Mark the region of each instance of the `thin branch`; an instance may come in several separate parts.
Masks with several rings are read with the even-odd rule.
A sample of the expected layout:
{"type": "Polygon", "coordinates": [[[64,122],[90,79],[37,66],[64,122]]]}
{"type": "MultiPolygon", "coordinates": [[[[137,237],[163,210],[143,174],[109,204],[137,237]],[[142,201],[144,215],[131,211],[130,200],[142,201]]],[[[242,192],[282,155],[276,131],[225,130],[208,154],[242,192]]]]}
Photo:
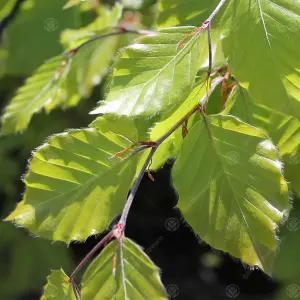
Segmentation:
{"type": "MultiPolygon", "coordinates": [[[[146,35],[155,33],[152,31],[144,30],[140,30],[128,29],[124,27],[111,27],[111,29],[116,29],[119,31],[111,32],[97,36],[94,37],[84,42],[78,46],[72,49],[67,52],[69,54],[75,54],[83,47],[97,40],[98,40],[113,36],[125,34],[133,34],[146,35]]],[[[105,28],[105,30],[109,29],[109,27],[107,28],[105,28]]]]}
{"type": "Polygon", "coordinates": [[[158,147],[152,147],[150,152],[144,163],[136,180],[132,188],[129,196],[128,197],[122,213],[121,217],[119,221],[119,224],[122,224],[124,227],[125,228],[129,211],[131,207],[132,203],[144,174],[147,169],[148,165],[150,162],[157,148],[158,147]]]}
{"type": "Polygon", "coordinates": [[[210,24],[211,22],[218,13],[224,4],[225,4],[226,0],[221,0],[218,5],[206,21],[207,22],[210,24]]]}
{"type": "Polygon", "coordinates": [[[0,22],[0,40],[5,29],[11,22],[15,17],[19,11],[22,3],[27,0],[17,0],[15,4],[12,8],[8,15],[0,22]]]}
{"type": "Polygon", "coordinates": [[[97,250],[103,246],[108,242],[114,237],[114,230],[112,230],[104,236],[101,240],[101,241],[97,243],[97,244],[84,258],[75,269],[71,275],[69,281],[73,283],[75,279],[76,275],[83,267],[87,262],[94,254],[97,250]]]}
{"type": "Polygon", "coordinates": [[[209,60],[208,77],[211,75],[212,71],[212,47],[211,30],[211,25],[209,24],[207,28],[208,42],[209,60]]]}

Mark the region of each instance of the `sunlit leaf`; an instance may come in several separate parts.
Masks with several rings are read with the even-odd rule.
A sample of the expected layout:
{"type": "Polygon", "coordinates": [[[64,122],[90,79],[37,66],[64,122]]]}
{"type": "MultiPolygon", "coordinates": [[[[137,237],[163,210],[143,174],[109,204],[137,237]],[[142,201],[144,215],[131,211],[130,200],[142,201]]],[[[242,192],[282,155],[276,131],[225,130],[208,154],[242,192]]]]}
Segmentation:
{"type": "Polygon", "coordinates": [[[158,269],[151,261],[147,255],[131,240],[125,238],[123,242],[123,260],[120,254],[120,248],[117,241],[110,243],[91,264],[83,276],[82,285],[82,300],[97,299],[128,299],[132,300],[139,299],[156,299],[158,300],[167,299],[166,293],[160,279],[158,269]],[[115,276],[113,273],[113,259],[116,252],[116,265],[115,276]]]}
{"type": "Polygon", "coordinates": [[[27,227],[31,232],[53,240],[60,240],[68,243],[73,240],[83,241],[90,235],[101,232],[107,228],[113,218],[122,211],[136,168],[136,161],[134,157],[125,161],[118,159],[109,159],[116,153],[124,149],[124,145],[129,143],[125,138],[111,134],[105,137],[95,129],[84,129],[82,130],[74,130],[53,136],[50,140],[35,152],[29,166],[29,170],[25,177],[26,190],[22,201],[7,219],[15,222],[19,225],[27,227]]]}
{"type": "Polygon", "coordinates": [[[225,12],[222,16],[220,24],[225,37],[223,41],[223,47],[225,55],[228,58],[230,70],[239,81],[242,86],[248,89],[253,101],[267,106],[271,108],[300,118],[300,62],[299,58],[300,38],[300,7],[298,1],[284,0],[277,0],[273,1],[263,0],[259,0],[250,2],[247,0],[239,1],[227,1],[228,6],[224,8],[225,12]]]}
{"type": "Polygon", "coordinates": [[[178,44],[194,27],[179,27],[177,28],[169,28],[139,39],[136,43],[127,47],[118,58],[114,68],[111,89],[105,101],[91,113],[107,113],[118,116],[143,117],[152,117],[156,115],[167,114],[176,108],[187,95],[192,87],[199,67],[199,57],[198,53],[199,49],[198,36],[192,38],[180,48],[177,49],[178,44]]]}
{"type": "Polygon", "coordinates": [[[229,109],[230,113],[240,118],[251,125],[252,125],[261,129],[272,138],[272,140],[279,149],[281,155],[284,163],[284,174],[286,178],[291,184],[293,189],[300,195],[300,174],[299,170],[300,164],[300,123],[298,119],[290,115],[285,114],[262,105],[256,104],[255,101],[251,101],[250,97],[246,90],[241,88],[236,88],[233,92],[229,100],[229,109]]]}
{"type": "Polygon", "coordinates": [[[10,104],[6,108],[2,118],[2,134],[10,133],[23,130],[27,127],[33,114],[39,111],[43,108],[47,111],[49,111],[58,105],[64,105],[62,104],[67,98],[69,102],[73,98],[78,99],[78,97],[72,90],[66,81],[66,76],[68,75],[70,66],[70,61],[63,68],[61,63],[65,62],[66,57],[61,55],[53,58],[45,62],[33,75],[33,76],[27,79],[25,85],[18,90],[16,96],[12,99],[10,104]]]}
{"type": "Polygon", "coordinates": [[[251,266],[257,265],[266,272],[270,272],[276,250],[276,243],[275,230],[282,219],[284,213],[289,207],[289,202],[287,185],[282,175],[282,168],[277,149],[267,137],[260,131],[230,116],[209,116],[195,124],[184,141],[172,172],[173,182],[179,196],[179,207],[187,221],[201,238],[214,248],[227,252],[251,266]]]}
{"type": "MultiPolygon", "coordinates": [[[[74,56],[60,55],[55,57],[45,62],[31,77],[26,80],[25,85],[18,90],[17,94],[6,108],[2,118],[2,133],[5,134],[24,130],[28,125],[33,115],[43,108],[48,112],[57,107],[67,108],[76,105],[81,98],[90,96],[93,87],[101,82],[103,76],[105,76],[117,50],[118,37],[111,37],[103,40],[98,40],[84,46],[74,56]]],[[[94,30],[103,28],[107,26],[115,26],[118,22],[123,8],[117,4],[111,11],[103,8],[103,14],[87,27],[79,30],[68,31],[64,32],[67,37],[72,36],[69,40],[70,45],[74,46],[78,40],[81,42],[91,37],[88,33],[95,34],[94,30]]]]}
{"type": "Polygon", "coordinates": [[[58,270],[53,270],[49,276],[47,278],[47,284],[45,285],[43,294],[41,298],[41,300],[75,300],[75,295],[72,289],[72,285],[68,282],[69,278],[62,269],[58,270]]]}

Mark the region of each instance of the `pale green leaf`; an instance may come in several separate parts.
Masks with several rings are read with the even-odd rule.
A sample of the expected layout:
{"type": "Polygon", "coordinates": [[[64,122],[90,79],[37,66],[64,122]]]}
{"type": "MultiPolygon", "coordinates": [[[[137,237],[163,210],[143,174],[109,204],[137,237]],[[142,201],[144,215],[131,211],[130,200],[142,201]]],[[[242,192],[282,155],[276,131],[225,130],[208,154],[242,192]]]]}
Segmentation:
{"type": "Polygon", "coordinates": [[[65,81],[69,71],[71,61],[68,62],[61,72],[60,69],[62,63],[67,58],[61,55],[48,60],[39,68],[36,71],[31,77],[27,79],[25,85],[21,87],[6,108],[2,117],[2,128],[1,133],[4,134],[20,131],[25,129],[28,125],[34,113],[39,112],[43,107],[47,111],[49,111],[58,105],[62,105],[63,101],[74,99],[76,100],[78,97],[72,90],[69,85],[65,81]]]}
{"type": "Polygon", "coordinates": [[[58,270],[53,270],[49,276],[47,278],[47,284],[45,285],[43,294],[41,298],[39,299],[44,300],[75,300],[75,295],[72,289],[72,285],[69,282],[69,278],[62,269],[58,270]]]}
{"type": "Polygon", "coordinates": [[[31,232],[50,239],[63,241],[68,243],[73,240],[84,241],[89,235],[96,234],[107,228],[113,218],[122,211],[136,168],[136,157],[124,161],[120,159],[109,159],[116,153],[122,150],[125,143],[130,144],[125,138],[112,134],[105,136],[95,129],[84,129],[82,130],[74,130],[53,136],[50,140],[35,152],[29,166],[29,170],[25,177],[26,190],[22,201],[6,220],[13,220],[19,225],[27,227],[31,232]]]}
{"type": "MultiPolygon", "coordinates": [[[[24,130],[28,125],[34,113],[39,112],[43,107],[47,113],[57,107],[67,108],[76,105],[80,99],[89,97],[94,86],[100,83],[102,79],[107,73],[117,49],[119,38],[115,36],[94,41],[81,48],[75,55],[67,57],[63,55],[57,56],[47,61],[26,81],[25,85],[18,90],[17,94],[6,108],[2,120],[2,133],[5,134],[24,130]]],[[[95,35],[95,30],[100,30],[107,26],[115,26],[118,22],[122,13],[122,7],[118,4],[111,10],[103,8],[101,16],[88,26],[79,30],[68,30],[64,32],[62,40],[70,40],[68,46],[72,48],[92,37],[95,35]]]]}
{"type": "Polygon", "coordinates": [[[198,42],[198,36],[193,37],[181,47],[177,49],[178,44],[194,27],[179,27],[165,29],[159,32],[141,38],[134,44],[127,47],[118,58],[114,69],[111,89],[105,101],[91,113],[107,113],[119,116],[142,117],[152,117],[156,115],[166,115],[176,108],[187,95],[192,87],[199,67],[199,52],[200,46],[198,42]]]}
{"type": "MultiPolygon", "coordinates": [[[[155,141],[162,137],[166,133],[179,121],[198,104],[201,99],[206,93],[206,73],[203,73],[202,75],[191,92],[188,96],[174,113],[163,121],[155,123],[155,125],[150,129],[149,140],[155,141]]],[[[165,140],[157,149],[152,159],[152,162],[150,166],[150,170],[156,170],[162,166],[168,159],[176,157],[180,148],[181,144],[183,140],[182,133],[182,127],[180,127],[165,140]]],[[[139,164],[141,168],[150,151],[144,151],[141,156],[139,164]]],[[[191,116],[188,123],[187,129],[189,129],[192,122],[193,116],[191,116]]],[[[139,170],[139,167],[136,169],[139,170]]]]}
{"type": "Polygon", "coordinates": [[[229,99],[228,108],[231,114],[240,118],[251,125],[260,128],[270,136],[277,147],[278,147],[284,163],[284,174],[286,179],[290,182],[293,189],[300,195],[300,123],[298,119],[290,115],[285,114],[262,105],[256,104],[254,100],[253,102],[246,90],[241,88],[235,88],[229,99]]]}
{"type": "Polygon", "coordinates": [[[285,0],[257,0],[253,1],[245,0],[239,1],[229,1],[221,20],[220,25],[223,31],[225,38],[223,41],[223,47],[225,55],[228,59],[230,70],[239,81],[242,86],[248,89],[253,101],[268,106],[272,108],[300,118],[300,62],[299,58],[300,38],[300,8],[299,1],[285,0]]]}
{"type": "Polygon", "coordinates": [[[277,149],[267,137],[261,131],[244,123],[233,117],[217,115],[207,117],[195,124],[183,142],[182,147],[174,166],[172,174],[174,185],[179,195],[179,207],[187,221],[201,238],[214,248],[227,252],[251,266],[257,265],[266,272],[270,272],[276,250],[276,242],[275,231],[289,205],[288,190],[287,185],[282,175],[282,168],[277,149]]]}
{"type": "Polygon", "coordinates": [[[159,273],[157,268],[146,254],[132,241],[127,238],[123,239],[123,257],[121,259],[119,242],[115,241],[109,244],[91,264],[83,276],[82,285],[82,300],[99,299],[138,300],[154,299],[157,300],[167,299],[166,293],[160,279],[159,273]],[[113,276],[113,257],[116,252],[116,271],[113,276]]]}

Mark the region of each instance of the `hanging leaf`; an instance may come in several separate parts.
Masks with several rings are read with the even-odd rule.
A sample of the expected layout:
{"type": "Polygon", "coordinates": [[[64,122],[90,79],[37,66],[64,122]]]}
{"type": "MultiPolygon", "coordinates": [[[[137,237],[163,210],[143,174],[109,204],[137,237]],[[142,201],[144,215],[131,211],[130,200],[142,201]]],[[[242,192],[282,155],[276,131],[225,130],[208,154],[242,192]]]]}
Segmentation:
{"type": "Polygon", "coordinates": [[[111,134],[106,137],[94,129],[84,129],[82,130],[74,130],[53,136],[50,140],[35,152],[29,166],[29,170],[25,177],[26,190],[22,201],[6,220],[14,221],[19,225],[27,227],[31,232],[53,240],[59,240],[68,243],[73,240],[84,241],[89,235],[96,234],[107,228],[113,218],[122,211],[136,168],[136,161],[135,157],[125,161],[120,159],[109,159],[116,153],[122,150],[130,144],[125,138],[111,134]]]}
{"type": "Polygon", "coordinates": [[[47,278],[47,284],[45,285],[43,294],[41,298],[41,300],[75,300],[75,295],[72,289],[72,285],[69,282],[69,278],[62,269],[58,270],[53,270],[49,276],[47,278]]]}
{"type": "Polygon", "coordinates": [[[123,256],[120,255],[120,248],[117,241],[110,243],[91,264],[83,276],[82,285],[82,300],[97,299],[118,299],[122,300],[131,299],[154,299],[158,300],[167,299],[166,293],[160,279],[158,269],[141,249],[141,248],[132,241],[125,237],[123,244],[123,256]],[[115,275],[113,275],[113,261],[116,252],[116,266],[115,275]]]}
{"type": "Polygon", "coordinates": [[[300,123],[298,119],[290,115],[287,115],[262,105],[256,104],[250,97],[248,93],[245,89],[236,87],[229,100],[228,112],[240,118],[250,124],[261,129],[272,138],[272,140],[279,149],[281,155],[284,163],[284,174],[286,178],[291,184],[293,189],[300,195],[300,174],[299,170],[300,162],[300,123]]]}
{"type": "MultiPolygon", "coordinates": [[[[118,38],[114,36],[103,40],[98,40],[84,46],[73,56],[59,55],[47,61],[26,81],[25,85],[18,90],[17,94],[6,108],[2,118],[2,134],[6,134],[24,130],[28,125],[33,115],[38,112],[43,108],[48,112],[57,107],[67,108],[76,105],[81,97],[87,98],[91,93],[94,86],[100,83],[102,79],[107,73],[113,58],[117,50],[118,38]]],[[[66,30],[63,34],[62,41],[69,39],[69,46],[74,47],[95,35],[95,30],[103,29],[104,27],[117,25],[122,13],[122,8],[118,3],[111,11],[103,8],[101,16],[88,26],[78,30],[66,30]]]]}
{"type": "Polygon", "coordinates": [[[5,111],[2,117],[2,128],[1,133],[5,134],[23,130],[27,127],[34,113],[38,112],[44,107],[46,111],[49,111],[61,103],[66,99],[77,99],[78,97],[70,87],[65,83],[66,77],[69,71],[70,62],[66,63],[66,56],[60,55],[46,61],[33,75],[33,76],[27,79],[25,85],[19,89],[16,96],[12,99],[10,104],[5,109],[5,111]]]}
{"type": "Polygon", "coordinates": [[[143,117],[151,117],[162,114],[166,115],[176,108],[187,95],[192,87],[199,67],[199,58],[198,53],[199,49],[198,36],[193,37],[179,49],[177,49],[178,44],[194,27],[179,27],[175,28],[169,28],[145,37],[140,38],[136,43],[126,48],[118,58],[114,68],[111,89],[105,101],[91,113],[98,114],[103,114],[107,113],[118,116],[143,117]]]}
{"type": "Polygon", "coordinates": [[[231,254],[251,266],[257,265],[266,272],[270,272],[276,250],[276,243],[275,230],[282,219],[285,211],[289,209],[289,202],[287,185],[282,175],[282,168],[278,152],[270,140],[259,130],[244,123],[233,117],[219,115],[206,117],[195,124],[184,141],[180,152],[173,169],[172,175],[174,185],[179,195],[179,207],[187,221],[201,238],[213,247],[231,254]]]}
{"type": "Polygon", "coordinates": [[[300,118],[300,75],[299,71],[300,67],[299,53],[300,43],[300,7],[298,1],[285,1],[281,0],[271,1],[262,0],[253,2],[250,6],[249,0],[242,0],[237,3],[236,1],[229,1],[221,20],[220,24],[225,38],[223,42],[223,47],[225,55],[228,59],[230,70],[239,81],[242,86],[248,90],[253,100],[274,109],[300,118]]]}

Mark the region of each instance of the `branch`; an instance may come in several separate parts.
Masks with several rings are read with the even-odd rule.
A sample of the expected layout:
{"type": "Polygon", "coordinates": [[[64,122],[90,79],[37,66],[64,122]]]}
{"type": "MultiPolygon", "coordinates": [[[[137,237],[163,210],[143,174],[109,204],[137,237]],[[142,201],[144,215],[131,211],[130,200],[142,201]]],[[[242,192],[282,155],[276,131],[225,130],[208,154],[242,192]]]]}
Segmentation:
{"type": "Polygon", "coordinates": [[[21,5],[25,0],[17,0],[15,4],[12,8],[8,15],[0,22],[0,40],[5,29],[10,23],[14,18],[20,9],[21,5]]]}
{"type": "Polygon", "coordinates": [[[108,27],[103,30],[106,30],[110,28],[114,30],[118,30],[119,31],[111,32],[97,36],[94,37],[84,42],[78,46],[72,49],[67,52],[69,54],[76,54],[80,49],[88,44],[97,40],[103,39],[107,37],[125,34],[134,34],[145,35],[154,33],[152,31],[144,30],[140,30],[128,29],[124,27],[120,27],[119,26],[115,27],[108,27]]]}

